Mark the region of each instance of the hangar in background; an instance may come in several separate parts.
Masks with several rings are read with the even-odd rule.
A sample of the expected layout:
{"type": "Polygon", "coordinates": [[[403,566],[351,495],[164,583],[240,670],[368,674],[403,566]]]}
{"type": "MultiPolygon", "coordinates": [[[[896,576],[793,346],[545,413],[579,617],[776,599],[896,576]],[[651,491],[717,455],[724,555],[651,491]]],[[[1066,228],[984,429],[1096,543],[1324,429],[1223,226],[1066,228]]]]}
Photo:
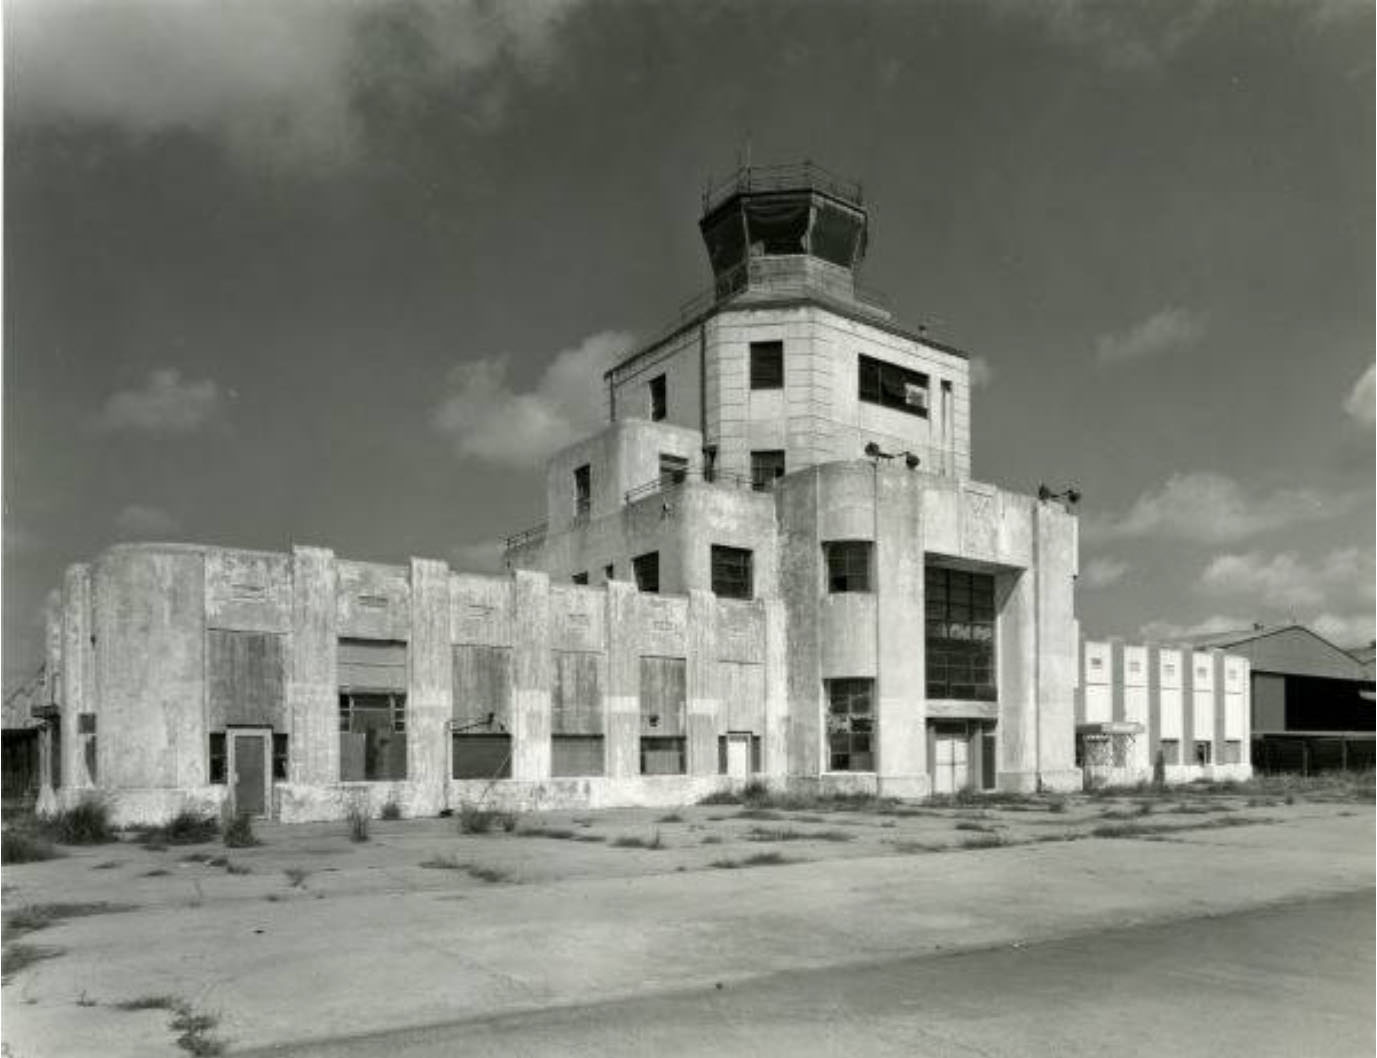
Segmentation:
{"type": "Polygon", "coordinates": [[[1371,769],[1374,763],[1374,685],[1371,663],[1364,663],[1356,652],[1347,652],[1302,625],[1266,626],[1256,625],[1250,629],[1195,637],[1191,641],[1198,647],[1215,647],[1248,658],[1251,664],[1252,738],[1252,765],[1261,772],[1296,771],[1304,773],[1337,769],[1371,769]]]}

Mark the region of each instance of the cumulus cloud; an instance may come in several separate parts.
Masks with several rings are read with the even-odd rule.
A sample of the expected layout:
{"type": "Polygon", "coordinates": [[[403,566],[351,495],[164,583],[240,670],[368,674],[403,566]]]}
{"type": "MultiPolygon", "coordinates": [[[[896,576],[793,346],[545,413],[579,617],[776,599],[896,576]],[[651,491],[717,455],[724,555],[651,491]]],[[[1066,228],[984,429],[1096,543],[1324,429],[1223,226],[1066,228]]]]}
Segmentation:
{"type": "Polygon", "coordinates": [[[1199,315],[1183,308],[1166,307],[1120,332],[1102,334],[1095,339],[1096,359],[1102,366],[1153,357],[1192,347],[1198,343],[1205,333],[1205,322],[1199,315]]]}
{"type": "Polygon", "coordinates": [[[972,388],[983,388],[991,384],[995,376],[995,371],[993,367],[985,357],[977,355],[971,357],[969,361],[969,375],[972,388]]]}
{"type": "Polygon", "coordinates": [[[97,420],[97,427],[109,431],[128,430],[153,434],[183,434],[195,432],[211,422],[220,410],[222,396],[218,385],[213,380],[183,381],[178,370],[168,368],[153,371],[144,386],[138,389],[117,391],[108,398],[97,420]]]}
{"type": "Polygon", "coordinates": [[[1091,559],[1084,564],[1080,572],[1079,583],[1089,588],[1101,588],[1114,584],[1121,580],[1131,567],[1127,562],[1110,557],[1097,557],[1091,559]]]}
{"type": "Polygon", "coordinates": [[[1356,596],[1371,599],[1373,594],[1374,562],[1373,555],[1353,547],[1335,550],[1315,561],[1308,561],[1291,552],[1268,555],[1257,552],[1218,555],[1207,564],[1198,582],[1199,590],[1208,594],[1242,597],[1259,601],[1266,606],[1291,612],[1301,609],[1313,609],[1340,599],[1350,601],[1356,596]]]}
{"type": "Polygon", "coordinates": [[[173,532],[178,528],[178,520],[160,507],[140,504],[131,504],[124,507],[116,516],[115,527],[119,534],[126,537],[146,537],[163,536],[173,532]]]}
{"type": "Polygon", "coordinates": [[[1355,384],[1342,405],[1347,414],[1364,426],[1373,427],[1377,418],[1377,380],[1375,376],[1377,365],[1369,365],[1355,384]]]}
{"type": "Polygon", "coordinates": [[[1375,623],[1372,611],[1360,613],[1341,615],[1326,612],[1316,615],[1307,626],[1320,635],[1341,647],[1349,649],[1369,644],[1373,641],[1375,623]]]}
{"type": "Polygon", "coordinates": [[[1153,620],[1140,627],[1140,634],[1143,639],[1162,641],[1172,641],[1225,632],[1251,629],[1253,620],[1233,616],[1221,615],[1213,615],[1197,622],[1182,624],[1166,620],[1153,620]]]}
{"type": "Polygon", "coordinates": [[[558,449],[592,432],[605,418],[602,373],[631,348],[634,339],[628,333],[608,331],[592,335],[576,347],[559,352],[530,391],[515,392],[507,382],[508,359],[502,356],[476,360],[459,365],[450,373],[450,393],[433,413],[433,426],[451,441],[458,457],[517,468],[535,466],[558,449]]]}
{"type": "Polygon", "coordinates": [[[394,3],[339,3],[334,0],[238,0],[234,3],[156,0],[17,0],[7,6],[7,62],[13,88],[6,107],[23,122],[73,117],[110,123],[139,135],[181,128],[222,135],[247,155],[263,153],[340,157],[354,150],[369,107],[404,107],[427,88],[456,89],[472,106],[469,118],[488,120],[501,111],[501,79],[486,75],[495,70],[539,71],[547,61],[557,24],[575,0],[527,0],[506,5],[483,0],[404,0],[394,3]]]}
{"type": "Polygon", "coordinates": [[[1263,495],[1252,495],[1228,475],[1198,471],[1174,474],[1159,488],[1142,493],[1124,514],[1085,518],[1082,533],[1088,541],[1152,537],[1179,539],[1208,543],[1230,543],[1275,529],[1331,518],[1352,508],[1356,497],[1327,495],[1306,488],[1282,489],[1263,495]]]}

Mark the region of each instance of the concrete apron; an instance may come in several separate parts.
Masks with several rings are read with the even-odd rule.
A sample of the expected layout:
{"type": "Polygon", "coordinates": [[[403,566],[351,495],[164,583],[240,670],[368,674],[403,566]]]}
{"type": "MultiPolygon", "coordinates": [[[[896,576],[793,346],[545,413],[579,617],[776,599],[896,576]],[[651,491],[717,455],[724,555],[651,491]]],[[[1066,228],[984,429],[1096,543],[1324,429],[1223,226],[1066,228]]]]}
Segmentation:
{"type": "Polygon", "coordinates": [[[250,901],[78,919],[46,931],[38,939],[70,949],[67,956],[30,967],[6,993],[6,1037],[17,1054],[39,1053],[59,1039],[68,1055],[176,1054],[161,1011],[131,1014],[74,1005],[83,993],[103,1004],[149,994],[174,993],[223,1018],[215,1033],[231,1041],[234,1053],[272,1043],[327,1038],[730,982],[768,973],[881,962],[916,955],[1044,939],[1114,926],[1209,914],[1373,886],[1371,815],[1363,811],[1349,818],[1185,835],[1171,841],[1103,840],[705,872],[421,892],[399,892],[276,903],[250,901]],[[38,1006],[22,1005],[26,994],[44,999],[38,1006]]]}

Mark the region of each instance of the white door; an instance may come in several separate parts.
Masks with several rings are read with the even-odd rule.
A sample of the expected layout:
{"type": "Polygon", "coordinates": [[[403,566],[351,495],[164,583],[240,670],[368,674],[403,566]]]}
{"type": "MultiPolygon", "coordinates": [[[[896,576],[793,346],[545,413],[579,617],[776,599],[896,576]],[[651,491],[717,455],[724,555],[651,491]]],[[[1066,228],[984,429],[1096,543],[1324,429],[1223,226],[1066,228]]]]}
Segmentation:
{"type": "Polygon", "coordinates": [[[952,735],[940,734],[936,736],[935,755],[935,774],[933,778],[934,792],[940,794],[953,794],[967,786],[969,781],[968,740],[965,735],[952,735]]]}
{"type": "Polygon", "coordinates": [[[727,771],[729,778],[734,779],[747,780],[751,773],[751,736],[747,734],[728,734],[727,739],[727,771]]]}

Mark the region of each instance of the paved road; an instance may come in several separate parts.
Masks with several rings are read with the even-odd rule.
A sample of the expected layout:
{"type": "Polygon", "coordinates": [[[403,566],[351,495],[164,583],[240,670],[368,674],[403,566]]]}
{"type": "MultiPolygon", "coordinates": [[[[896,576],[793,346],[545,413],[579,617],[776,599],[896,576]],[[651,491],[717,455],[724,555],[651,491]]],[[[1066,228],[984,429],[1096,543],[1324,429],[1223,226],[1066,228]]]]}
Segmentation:
{"type": "MultiPolygon", "coordinates": [[[[831,970],[781,974],[722,988],[489,1018],[251,1053],[288,1058],[503,1056],[635,1056],[743,1055],[1034,1058],[1038,1056],[1208,1056],[1369,1057],[1374,1053],[1374,892],[1370,891],[1207,918],[1106,931],[1043,943],[831,970]]],[[[404,980],[378,984],[405,988],[404,980]]]]}

